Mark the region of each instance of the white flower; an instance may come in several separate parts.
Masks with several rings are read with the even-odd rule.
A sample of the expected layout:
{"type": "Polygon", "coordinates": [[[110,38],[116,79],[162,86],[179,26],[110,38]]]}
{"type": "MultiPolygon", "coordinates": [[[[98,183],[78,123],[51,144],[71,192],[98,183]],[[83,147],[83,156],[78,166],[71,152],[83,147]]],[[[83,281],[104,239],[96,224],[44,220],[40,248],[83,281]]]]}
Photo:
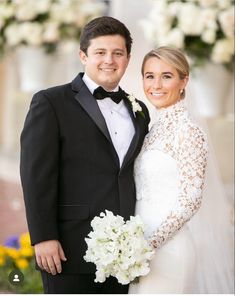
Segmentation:
{"type": "Polygon", "coordinates": [[[42,35],[43,29],[41,25],[37,23],[27,22],[25,23],[24,23],[19,27],[20,29],[21,34],[22,38],[26,43],[34,46],[41,45],[42,41],[42,35]]]}
{"type": "Polygon", "coordinates": [[[138,105],[140,104],[136,102],[132,102],[132,106],[133,110],[135,113],[139,111],[142,111],[142,109],[140,105],[138,105]]]}
{"type": "Polygon", "coordinates": [[[132,109],[134,113],[139,112],[141,112],[141,115],[142,113],[144,117],[144,113],[142,111],[142,107],[140,105],[136,100],[136,99],[133,94],[130,95],[127,96],[127,97],[129,101],[130,101],[132,105],[132,109]]]}
{"type": "Polygon", "coordinates": [[[180,11],[181,7],[181,3],[179,2],[174,2],[170,3],[167,9],[170,15],[173,16],[177,16],[180,11]]]}
{"type": "Polygon", "coordinates": [[[63,23],[64,18],[64,14],[65,10],[64,5],[62,6],[58,4],[60,3],[54,3],[51,5],[50,12],[50,17],[52,21],[60,23],[63,23]]]}
{"type": "Polygon", "coordinates": [[[8,26],[5,31],[5,37],[8,45],[11,46],[15,46],[21,43],[22,39],[22,37],[19,31],[19,26],[16,24],[12,24],[8,26]]]}
{"type": "Polygon", "coordinates": [[[14,12],[14,7],[9,4],[5,3],[4,3],[0,5],[0,19],[7,19],[13,16],[14,16],[15,10],[14,12]]]}
{"type": "Polygon", "coordinates": [[[213,44],[215,42],[216,36],[215,30],[211,29],[206,29],[202,34],[202,40],[207,43],[209,44],[213,44]]]}
{"type": "Polygon", "coordinates": [[[210,29],[216,31],[218,29],[217,20],[218,14],[218,10],[214,8],[210,8],[206,9],[203,9],[201,12],[201,20],[203,24],[203,25],[206,29],[210,29]]]}
{"type": "Polygon", "coordinates": [[[36,17],[37,13],[35,9],[35,4],[29,1],[25,1],[16,6],[16,10],[15,15],[17,20],[22,21],[28,21],[32,20],[36,17]]]}
{"type": "Polygon", "coordinates": [[[232,7],[224,11],[222,11],[219,15],[219,21],[221,25],[222,29],[224,33],[227,37],[233,37],[234,35],[234,7],[232,7]]]}
{"type": "Polygon", "coordinates": [[[42,37],[45,42],[53,43],[59,40],[60,36],[59,30],[59,26],[58,23],[52,22],[48,22],[47,24],[46,22],[44,29],[42,37]]]}
{"type": "Polygon", "coordinates": [[[46,13],[50,10],[51,2],[53,1],[49,0],[39,0],[35,1],[33,0],[35,8],[35,10],[36,12],[41,14],[46,13]]]}
{"type": "Polygon", "coordinates": [[[224,39],[217,41],[217,42],[214,47],[212,53],[212,61],[216,63],[222,63],[229,62],[234,53],[234,38],[230,38],[232,39],[224,39]]]}
{"type": "Polygon", "coordinates": [[[85,239],[88,247],[84,259],[88,262],[93,262],[96,266],[96,277],[95,282],[104,282],[107,277],[112,276],[116,277],[119,283],[123,284],[127,284],[134,280],[137,277],[145,275],[149,272],[149,262],[154,253],[153,249],[149,245],[147,241],[144,237],[144,225],[139,216],[131,217],[126,223],[121,216],[116,216],[111,212],[106,210],[106,213],[101,213],[99,217],[97,216],[92,220],[91,225],[93,229],[88,235],[88,238],[85,239]]]}
{"type": "Polygon", "coordinates": [[[203,7],[209,7],[215,5],[217,2],[217,0],[198,0],[199,4],[203,7]]]}
{"type": "Polygon", "coordinates": [[[181,8],[178,19],[179,19],[179,27],[185,35],[198,35],[202,33],[203,29],[203,24],[201,20],[202,17],[200,8],[195,5],[192,3],[185,3],[185,5],[181,7],[181,8]],[[197,20],[196,22],[194,21],[197,20]]]}

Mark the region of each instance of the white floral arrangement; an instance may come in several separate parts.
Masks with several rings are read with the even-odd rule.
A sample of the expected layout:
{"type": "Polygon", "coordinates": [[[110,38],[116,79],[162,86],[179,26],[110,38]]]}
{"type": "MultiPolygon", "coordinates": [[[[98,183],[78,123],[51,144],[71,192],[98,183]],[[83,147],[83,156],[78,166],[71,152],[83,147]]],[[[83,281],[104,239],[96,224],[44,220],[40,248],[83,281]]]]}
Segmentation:
{"type": "Polygon", "coordinates": [[[144,30],[146,37],[152,42],[153,46],[160,46],[164,45],[173,46],[177,48],[182,49],[186,52],[193,66],[199,66],[208,61],[218,64],[222,64],[226,66],[232,67],[234,55],[234,0],[151,0],[152,6],[151,10],[147,18],[141,20],[140,23],[144,30]]]}
{"type": "Polygon", "coordinates": [[[54,52],[62,41],[79,41],[82,27],[90,20],[103,14],[106,6],[105,6],[104,2],[93,0],[0,0],[0,54],[3,54],[12,49],[16,48],[21,45],[42,46],[48,52],[54,52]]]}
{"type": "Polygon", "coordinates": [[[88,234],[88,238],[85,239],[88,247],[84,259],[88,262],[93,262],[96,266],[96,277],[95,282],[103,282],[110,276],[116,277],[119,283],[124,285],[129,283],[141,276],[147,275],[150,269],[149,266],[149,262],[155,252],[144,237],[144,231],[145,227],[139,216],[131,216],[129,220],[125,222],[123,218],[119,215],[115,216],[111,211],[106,210],[105,213],[102,213],[94,218],[91,223],[93,230],[88,234]]]}

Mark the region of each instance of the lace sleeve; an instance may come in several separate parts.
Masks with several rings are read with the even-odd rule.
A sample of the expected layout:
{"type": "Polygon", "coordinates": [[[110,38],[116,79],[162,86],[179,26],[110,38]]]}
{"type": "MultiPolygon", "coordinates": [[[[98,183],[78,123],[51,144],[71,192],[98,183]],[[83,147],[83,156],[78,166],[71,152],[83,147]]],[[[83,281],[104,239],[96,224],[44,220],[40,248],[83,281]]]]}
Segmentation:
{"type": "Polygon", "coordinates": [[[167,217],[161,224],[151,238],[151,244],[156,248],[158,248],[176,233],[196,212],[199,208],[201,204],[203,184],[204,184],[205,171],[207,160],[208,147],[204,135],[198,127],[191,126],[182,132],[177,141],[174,154],[177,161],[179,172],[179,192],[176,204],[167,217]]]}

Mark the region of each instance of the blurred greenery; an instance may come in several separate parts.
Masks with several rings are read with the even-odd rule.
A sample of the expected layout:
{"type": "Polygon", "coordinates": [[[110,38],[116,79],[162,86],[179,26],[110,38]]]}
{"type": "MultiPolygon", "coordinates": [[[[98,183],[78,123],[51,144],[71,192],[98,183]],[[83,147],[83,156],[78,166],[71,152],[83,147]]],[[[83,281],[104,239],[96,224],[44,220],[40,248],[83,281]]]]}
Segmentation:
{"type": "Polygon", "coordinates": [[[4,245],[0,245],[0,293],[12,293],[39,294],[43,293],[43,291],[41,279],[40,272],[36,271],[35,269],[34,252],[30,242],[29,234],[25,233],[18,237],[14,236],[9,238],[4,245]],[[9,282],[8,278],[10,273],[16,269],[20,270],[23,273],[24,277],[23,283],[18,285],[13,285],[9,282]]]}

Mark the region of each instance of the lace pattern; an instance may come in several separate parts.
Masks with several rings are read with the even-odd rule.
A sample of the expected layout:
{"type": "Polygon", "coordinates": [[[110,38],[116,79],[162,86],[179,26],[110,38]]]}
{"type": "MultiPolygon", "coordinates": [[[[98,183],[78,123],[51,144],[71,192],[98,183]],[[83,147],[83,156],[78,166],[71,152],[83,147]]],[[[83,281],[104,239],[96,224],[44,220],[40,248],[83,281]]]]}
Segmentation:
{"type": "Polygon", "coordinates": [[[156,248],[158,248],[176,233],[197,211],[201,205],[203,184],[204,184],[205,171],[207,160],[208,148],[206,138],[202,131],[191,119],[184,105],[184,101],[182,100],[174,105],[159,111],[159,116],[157,121],[152,127],[149,133],[146,137],[140,155],[147,151],[156,149],[160,150],[174,158],[177,164],[179,174],[178,197],[176,203],[165,220],[160,225],[156,230],[151,237],[151,244],[156,248]]]}

